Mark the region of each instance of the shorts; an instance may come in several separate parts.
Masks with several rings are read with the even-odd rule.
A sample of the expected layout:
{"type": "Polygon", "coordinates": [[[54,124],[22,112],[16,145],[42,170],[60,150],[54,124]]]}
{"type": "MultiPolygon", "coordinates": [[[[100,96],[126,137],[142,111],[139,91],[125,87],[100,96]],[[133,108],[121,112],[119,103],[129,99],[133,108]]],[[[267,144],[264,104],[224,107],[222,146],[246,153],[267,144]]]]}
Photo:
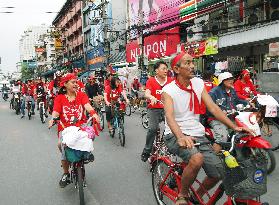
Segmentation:
{"type": "Polygon", "coordinates": [[[113,119],[111,106],[105,106],[106,120],[108,122],[109,122],[113,119]]]}
{"type": "Polygon", "coordinates": [[[228,127],[219,121],[215,120],[213,120],[208,124],[211,126],[213,133],[214,138],[216,142],[226,142],[228,141],[228,137],[229,133],[228,127]]]}
{"type": "MultiPolygon", "coordinates": [[[[169,135],[164,136],[164,141],[170,152],[171,153],[176,155],[181,158],[182,158],[183,161],[187,163],[194,154],[200,153],[203,155],[204,159],[204,163],[202,166],[207,176],[213,178],[221,178],[221,176],[218,170],[222,169],[222,162],[220,158],[216,155],[211,145],[204,145],[197,147],[199,148],[195,147],[192,149],[186,149],[182,148],[178,145],[176,137],[172,134],[167,134],[169,135]]],[[[204,137],[206,136],[199,136],[201,137],[196,137],[198,142],[204,142],[209,141],[204,137]]]]}

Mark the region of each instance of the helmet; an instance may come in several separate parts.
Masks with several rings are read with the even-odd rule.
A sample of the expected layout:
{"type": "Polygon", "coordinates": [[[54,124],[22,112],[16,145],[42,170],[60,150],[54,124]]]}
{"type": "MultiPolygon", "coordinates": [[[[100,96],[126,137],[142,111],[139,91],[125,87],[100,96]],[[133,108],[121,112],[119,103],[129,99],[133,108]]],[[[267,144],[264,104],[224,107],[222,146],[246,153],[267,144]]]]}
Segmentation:
{"type": "Polygon", "coordinates": [[[221,73],[218,77],[219,84],[220,84],[225,80],[231,78],[233,78],[233,75],[232,74],[228,72],[223,72],[225,73],[221,73]]]}

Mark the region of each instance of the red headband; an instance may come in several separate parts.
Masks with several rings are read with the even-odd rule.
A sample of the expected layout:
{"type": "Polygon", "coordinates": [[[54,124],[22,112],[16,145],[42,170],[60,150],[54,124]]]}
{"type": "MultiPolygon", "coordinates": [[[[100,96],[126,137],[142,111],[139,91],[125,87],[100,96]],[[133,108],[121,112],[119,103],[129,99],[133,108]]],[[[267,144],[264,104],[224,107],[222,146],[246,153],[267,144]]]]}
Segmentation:
{"type": "Polygon", "coordinates": [[[62,77],[60,81],[60,87],[66,86],[65,85],[65,83],[73,79],[76,79],[78,77],[73,73],[69,73],[63,76],[62,77]]]}
{"type": "Polygon", "coordinates": [[[251,74],[250,73],[247,69],[243,69],[245,70],[242,70],[241,74],[243,75],[247,74],[251,74]]]}
{"type": "Polygon", "coordinates": [[[180,54],[176,55],[173,59],[171,63],[171,67],[173,70],[174,66],[178,65],[177,64],[186,53],[182,52],[180,54]]]}

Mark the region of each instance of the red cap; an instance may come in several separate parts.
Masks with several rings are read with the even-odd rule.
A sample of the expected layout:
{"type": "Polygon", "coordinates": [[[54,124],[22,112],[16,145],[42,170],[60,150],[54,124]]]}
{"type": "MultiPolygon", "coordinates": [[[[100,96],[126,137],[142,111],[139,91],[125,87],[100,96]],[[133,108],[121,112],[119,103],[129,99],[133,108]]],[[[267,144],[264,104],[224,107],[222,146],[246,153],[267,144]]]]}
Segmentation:
{"type": "Polygon", "coordinates": [[[69,74],[65,74],[65,75],[61,77],[60,83],[60,87],[66,86],[65,85],[65,83],[73,79],[77,79],[77,76],[73,73],[67,73],[69,74]]]}
{"type": "Polygon", "coordinates": [[[182,52],[181,53],[176,55],[173,59],[171,63],[171,68],[173,69],[176,64],[177,66],[177,64],[186,53],[182,52]]]}

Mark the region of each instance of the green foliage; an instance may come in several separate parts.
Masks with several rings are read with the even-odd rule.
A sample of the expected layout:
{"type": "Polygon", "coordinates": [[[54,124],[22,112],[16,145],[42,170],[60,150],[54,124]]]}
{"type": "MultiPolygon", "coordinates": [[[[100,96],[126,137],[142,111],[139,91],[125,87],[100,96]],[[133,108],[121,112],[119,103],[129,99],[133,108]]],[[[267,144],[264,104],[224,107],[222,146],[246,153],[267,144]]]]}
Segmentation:
{"type": "Polygon", "coordinates": [[[34,70],[32,69],[30,69],[28,68],[28,64],[26,63],[22,63],[21,69],[22,77],[21,76],[22,80],[32,79],[30,78],[32,78],[34,74],[34,70]]]}

